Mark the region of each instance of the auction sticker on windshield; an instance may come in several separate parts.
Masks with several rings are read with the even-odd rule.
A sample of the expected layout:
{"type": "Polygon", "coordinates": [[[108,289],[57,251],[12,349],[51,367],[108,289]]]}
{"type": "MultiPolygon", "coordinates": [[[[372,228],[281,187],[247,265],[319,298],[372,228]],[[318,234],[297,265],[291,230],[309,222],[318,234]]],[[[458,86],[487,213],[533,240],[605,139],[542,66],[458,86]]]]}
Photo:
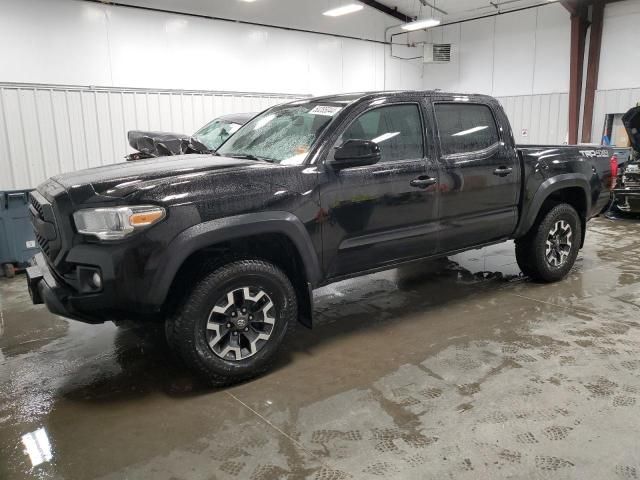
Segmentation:
{"type": "Polygon", "coordinates": [[[318,105],[313,108],[309,113],[311,114],[329,116],[333,116],[339,111],[343,108],[342,107],[334,106],[330,106],[318,105]]]}

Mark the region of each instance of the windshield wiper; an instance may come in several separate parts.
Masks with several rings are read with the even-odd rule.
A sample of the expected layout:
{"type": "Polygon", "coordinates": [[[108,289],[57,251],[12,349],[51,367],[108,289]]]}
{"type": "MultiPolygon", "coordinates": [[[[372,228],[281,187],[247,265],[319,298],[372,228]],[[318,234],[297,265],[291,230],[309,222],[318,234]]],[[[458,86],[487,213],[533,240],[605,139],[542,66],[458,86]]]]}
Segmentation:
{"type": "Polygon", "coordinates": [[[264,157],[260,157],[250,154],[234,154],[229,156],[232,158],[245,159],[249,160],[260,161],[265,161],[270,163],[274,163],[274,160],[264,157]]]}

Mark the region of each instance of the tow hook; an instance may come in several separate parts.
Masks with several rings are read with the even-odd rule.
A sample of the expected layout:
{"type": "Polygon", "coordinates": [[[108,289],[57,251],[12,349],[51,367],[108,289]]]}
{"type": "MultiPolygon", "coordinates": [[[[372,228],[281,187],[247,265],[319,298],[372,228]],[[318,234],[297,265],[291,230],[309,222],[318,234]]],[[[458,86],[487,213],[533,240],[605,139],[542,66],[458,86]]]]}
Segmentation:
{"type": "Polygon", "coordinates": [[[28,291],[31,298],[33,304],[43,304],[44,302],[40,293],[38,286],[39,282],[43,281],[43,276],[41,271],[38,266],[31,266],[26,269],[27,280],[28,286],[28,291]]]}

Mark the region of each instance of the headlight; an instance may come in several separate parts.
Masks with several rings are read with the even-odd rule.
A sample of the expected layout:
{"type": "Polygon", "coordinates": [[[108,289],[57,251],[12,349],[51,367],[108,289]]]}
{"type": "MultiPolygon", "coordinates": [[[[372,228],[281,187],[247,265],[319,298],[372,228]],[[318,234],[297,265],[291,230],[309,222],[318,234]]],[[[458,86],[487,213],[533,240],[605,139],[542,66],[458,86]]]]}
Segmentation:
{"type": "Polygon", "coordinates": [[[161,207],[150,205],[143,206],[132,206],[109,208],[84,209],[78,211],[73,214],[75,225],[79,233],[88,235],[92,235],[102,240],[116,240],[121,239],[133,233],[134,231],[146,228],[162,220],[166,214],[165,209],[161,207]]]}

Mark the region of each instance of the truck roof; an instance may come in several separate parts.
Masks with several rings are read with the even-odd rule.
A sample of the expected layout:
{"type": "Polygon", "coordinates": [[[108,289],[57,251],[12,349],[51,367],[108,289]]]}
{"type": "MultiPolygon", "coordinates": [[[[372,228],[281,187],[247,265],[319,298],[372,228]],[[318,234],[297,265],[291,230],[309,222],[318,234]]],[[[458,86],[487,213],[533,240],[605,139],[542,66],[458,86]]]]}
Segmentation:
{"type": "Polygon", "coordinates": [[[359,92],[340,94],[328,95],[315,97],[299,100],[296,102],[305,103],[335,103],[345,105],[353,103],[361,100],[365,100],[369,99],[374,100],[381,97],[412,96],[423,96],[427,97],[438,96],[449,96],[481,100],[488,102],[496,102],[495,98],[487,95],[477,94],[446,92],[439,90],[394,90],[390,91],[381,91],[359,92]]]}

